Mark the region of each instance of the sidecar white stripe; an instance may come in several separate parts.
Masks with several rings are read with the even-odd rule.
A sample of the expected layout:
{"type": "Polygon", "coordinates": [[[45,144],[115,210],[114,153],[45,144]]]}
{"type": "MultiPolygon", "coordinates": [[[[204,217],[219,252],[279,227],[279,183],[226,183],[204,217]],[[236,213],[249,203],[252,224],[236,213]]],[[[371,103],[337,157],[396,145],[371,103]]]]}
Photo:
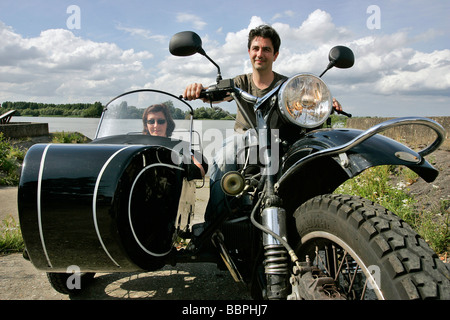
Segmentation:
{"type": "Polygon", "coordinates": [[[155,166],[165,166],[174,169],[176,169],[184,171],[184,169],[177,166],[166,164],[160,163],[156,163],[158,164],[152,164],[146,167],[142,170],[139,173],[133,182],[130,192],[129,196],[128,207],[128,212],[129,222],[131,229],[133,235],[136,241],[143,251],[153,256],[159,257],[167,255],[172,249],[171,247],[168,252],[162,253],[155,253],[150,251],[142,245],[134,231],[133,225],[131,217],[131,200],[134,188],[137,181],[142,174],[148,169],[155,166]]]}
{"type": "Polygon", "coordinates": [[[102,239],[102,237],[99,230],[97,219],[97,213],[96,209],[97,195],[100,182],[103,174],[109,164],[117,154],[118,154],[122,151],[132,146],[127,146],[115,152],[105,163],[100,171],[99,175],[98,175],[94,190],[92,206],[93,214],[93,218],[96,232],[99,240],[103,249],[112,262],[118,267],[120,268],[120,266],[113,258],[107,249],[102,239]]]}
{"type": "Polygon", "coordinates": [[[41,198],[42,180],[44,167],[45,165],[45,161],[48,150],[51,144],[48,144],[45,148],[42,155],[40,165],[38,177],[37,194],[37,209],[38,221],[39,233],[41,242],[43,249],[48,265],[48,266],[52,268],[52,265],[49,258],[45,243],[42,224],[41,198]]]}

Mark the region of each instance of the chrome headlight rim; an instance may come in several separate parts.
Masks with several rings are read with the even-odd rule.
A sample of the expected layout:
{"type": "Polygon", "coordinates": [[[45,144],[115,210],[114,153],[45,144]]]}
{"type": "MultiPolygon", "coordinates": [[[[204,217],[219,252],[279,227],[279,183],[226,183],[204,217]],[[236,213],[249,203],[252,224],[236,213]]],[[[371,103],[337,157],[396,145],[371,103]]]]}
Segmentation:
{"type": "MultiPolygon", "coordinates": [[[[324,81],[319,77],[313,74],[309,73],[300,73],[291,77],[283,83],[278,93],[278,107],[283,118],[289,122],[297,126],[304,128],[316,128],[322,125],[327,119],[330,115],[332,111],[332,96],[330,91],[328,87],[324,81]],[[309,78],[315,81],[320,84],[326,97],[325,101],[325,105],[321,106],[322,110],[320,118],[316,121],[304,121],[296,119],[289,113],[286,103],[288,103],[287,94],[286,93],[290,85],[299,78],[309,78]]],[[[300,91],[297,95],[301,97],[300,91]]]]}

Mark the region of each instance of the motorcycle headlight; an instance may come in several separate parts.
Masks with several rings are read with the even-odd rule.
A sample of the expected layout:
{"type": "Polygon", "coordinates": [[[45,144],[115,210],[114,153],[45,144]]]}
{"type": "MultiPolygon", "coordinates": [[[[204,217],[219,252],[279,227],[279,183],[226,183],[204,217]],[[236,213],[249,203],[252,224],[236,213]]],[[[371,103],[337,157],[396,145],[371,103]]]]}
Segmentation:
{"type": "Polygon", "coordinates": [[[317,127],[324,123],[331,113],[332,107],[332,96],[326,84],[319,77],[309,74],[299,74],[288,79],[282,86],[279,92],[279,106],[281,113],[285,119],[299,126],[307,128],[312,128],[317,127]]]}

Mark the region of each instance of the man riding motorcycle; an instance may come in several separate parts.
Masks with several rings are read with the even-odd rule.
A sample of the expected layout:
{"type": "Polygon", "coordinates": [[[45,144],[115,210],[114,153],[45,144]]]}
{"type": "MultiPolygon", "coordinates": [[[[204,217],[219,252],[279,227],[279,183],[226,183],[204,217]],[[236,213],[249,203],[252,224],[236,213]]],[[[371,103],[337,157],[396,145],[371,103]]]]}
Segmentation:
{"type": "MultiPolygon", "coordinates": [[[[285,81],[287,77],[273,71],[273,64],[278,58],[281,40],[276,30],[270,26],[266,25],[261,25],[249,31],[248,42],[248,52],[253,71],[252,73],[239,75],[234,78],[234,85],[256,97],[263,97],[281,82],[285,81]]],[[[236,147],[237,143],[232,143],[237,139],[242,139],[242,134],[247,130],[256,126],[256,118],[253,105],[245,101],[241,101],[243,108],[250,119],[246,119],[243,113],[238,109],[234,128],[237,134],[224,141],[222,150],[217,153],[212,164],[210,175],[210,199],[205,214],[205,221],[211,220],[227,207],[223,203],[225,196],[220,185],[220,181],[225,173],[231,171],[236,170],[236,166],[234,158],[236,154],[236,147]]],[[[192,100],[200,98],[201,92],[206,89],[202,84],[194,83],[187,86],[184,92],[183,97],[188,100],[192,100]]],[[[343,111],[340,103],[335,99],[333,99],[333,108],[337,111],[343,111]]],[[[227,98],[223,101],[230,101],[232,98],[227,98]]]]}

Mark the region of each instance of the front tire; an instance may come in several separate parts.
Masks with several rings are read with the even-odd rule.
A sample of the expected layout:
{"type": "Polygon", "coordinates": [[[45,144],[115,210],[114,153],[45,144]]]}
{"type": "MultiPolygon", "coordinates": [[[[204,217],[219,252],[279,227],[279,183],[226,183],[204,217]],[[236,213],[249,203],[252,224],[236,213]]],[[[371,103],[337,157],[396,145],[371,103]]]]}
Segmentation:
{"type": "Polygon", "coordinates": [[[323,195],[311,199],[295,210],[296,228],[301,239],[295,251],[300,260],[305,260],[307,255],[312,263],[320,268],[324,275],[334,278],[339,292],[348,299],[450,299],[450,272],[438,257],[418,234],[405,222],[383,207],[363,198],[344,195],[323,195]]]}

